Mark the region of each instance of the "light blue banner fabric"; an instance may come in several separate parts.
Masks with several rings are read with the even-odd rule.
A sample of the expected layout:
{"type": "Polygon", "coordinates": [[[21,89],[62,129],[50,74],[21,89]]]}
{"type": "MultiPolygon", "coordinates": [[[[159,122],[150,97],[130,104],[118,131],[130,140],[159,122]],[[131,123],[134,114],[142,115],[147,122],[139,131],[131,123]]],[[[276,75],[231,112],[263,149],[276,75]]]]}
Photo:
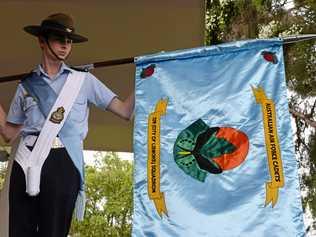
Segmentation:
{"type": "Polygon", "coordinates": [[[296,160],[294,154],[293,137],[287,99],[282,43],[280,39],[243,41],[225,44],[138,57],[136,61],[136,99],[134,137],[135,170],[134,177],[134,209],[132,237],[138,237],[292,237],[305,236],[296,160]]]}

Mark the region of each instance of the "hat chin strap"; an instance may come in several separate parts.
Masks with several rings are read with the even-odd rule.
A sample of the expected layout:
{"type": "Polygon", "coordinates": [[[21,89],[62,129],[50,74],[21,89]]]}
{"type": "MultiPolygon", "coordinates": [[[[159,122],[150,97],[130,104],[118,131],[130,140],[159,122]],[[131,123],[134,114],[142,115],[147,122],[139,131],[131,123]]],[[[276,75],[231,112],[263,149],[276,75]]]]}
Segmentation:
{"type": "Polygon", "coordinates": [[[67,59],[70,53],[67,55],[65,59],[61,58],[55,53],[51,47],[51,46],[48,40],[48,37],[45,37],[45,40],[47,44],[50,51],[56,58],[57,59],[61,61],[63,61],[67,59]]]}

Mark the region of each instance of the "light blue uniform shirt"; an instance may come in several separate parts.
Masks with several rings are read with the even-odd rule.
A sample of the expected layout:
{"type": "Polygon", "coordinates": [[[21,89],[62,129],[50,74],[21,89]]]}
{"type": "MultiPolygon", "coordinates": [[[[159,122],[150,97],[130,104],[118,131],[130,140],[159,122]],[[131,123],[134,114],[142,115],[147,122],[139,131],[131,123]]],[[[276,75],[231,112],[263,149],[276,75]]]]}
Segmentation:
{"type": "MultiPolygon", "coordinates": [[[[80,136],[83,141],[86,136],[88,131],[88,126],[89,106],[93,104],[104,111],[116,95],[100,81],[90,73],[87,73],[85,80],[69,114],[68,119],[70,119],[77,125],[76,127],[80,129],[80,136]]],[[[15,95],[11,104],[7,119],[8,122],[16,124],[23,124],[21,135],[25,137],[29,134],[33,133],[40,132],[45,122],[45,118],[35,100],[30,96],[26,92],[22,85],[19,84],[15,95]]],[[[34,70],[42,79],[46,81],[57,94],[59,94],[66,80],[69,73],[73,71],[66,64],[62,63],[59,72],[51,80],[47,74],[39,64],[35,70],[34,70]]]]}

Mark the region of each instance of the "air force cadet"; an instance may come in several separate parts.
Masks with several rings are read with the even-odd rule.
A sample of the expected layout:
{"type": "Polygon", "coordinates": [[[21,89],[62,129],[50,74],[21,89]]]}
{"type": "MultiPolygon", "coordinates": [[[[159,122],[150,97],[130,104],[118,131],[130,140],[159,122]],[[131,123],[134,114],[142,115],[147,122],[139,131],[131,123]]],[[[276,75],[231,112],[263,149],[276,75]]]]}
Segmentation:
{"type": "Polygon", "coordinates": [[[0,105],[0,132],[5,141],[9,143],[19,138],[19,140],[10,172],[7,190],[8,190],[7,198],[2,198],[9,201],[8,213],[1,213],[3,223],[10,223],[6,226],[1,226],[1,233],[4,229],[4,237],[58,237],[67,236],[74,210],[76,218],[83,220],[85,203],[84,182],[83,141],[88,133],[88,123],[89,105],[94,105],[101,109],[110,111],[122,118],[128,120],[132,117],[134,106],[134,92],[123,102],[108,88],[89,72],[74,70],[64,63],[71,51],[73,43],[81,43],[87,41],[86,37],[80,35],[75,31],[74,22],[71,16],[62,13],[58,13],[49,16],[38,25],[30,25],[23,28],[26,32],[38,38],[38,42],[42,52],[41,63],[27,76],[19,84],[7,116],[0,105]]]}

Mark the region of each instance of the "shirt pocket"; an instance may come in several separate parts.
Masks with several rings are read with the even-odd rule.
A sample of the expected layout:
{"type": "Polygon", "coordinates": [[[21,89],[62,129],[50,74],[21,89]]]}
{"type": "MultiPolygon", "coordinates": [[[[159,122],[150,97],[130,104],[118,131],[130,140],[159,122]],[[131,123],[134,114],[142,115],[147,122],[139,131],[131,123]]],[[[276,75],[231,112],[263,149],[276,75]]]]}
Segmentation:
{"type": "Polygon", "coordinates": [[[22,108],[25,113],[26,114],[30,113],[32,111],[38,106],[36,101],[33,97],[29,96],[25,96],[23,101],[22,108]]]}
{"type": "Polygon", "coordinates": [[[86,99],[82,98],[77,98],[73,104],[73,105],[69,114],[69,119],[75,122],[79,123],[83,122],[86,118],[87,112],[87,103],[86,99]]]}

